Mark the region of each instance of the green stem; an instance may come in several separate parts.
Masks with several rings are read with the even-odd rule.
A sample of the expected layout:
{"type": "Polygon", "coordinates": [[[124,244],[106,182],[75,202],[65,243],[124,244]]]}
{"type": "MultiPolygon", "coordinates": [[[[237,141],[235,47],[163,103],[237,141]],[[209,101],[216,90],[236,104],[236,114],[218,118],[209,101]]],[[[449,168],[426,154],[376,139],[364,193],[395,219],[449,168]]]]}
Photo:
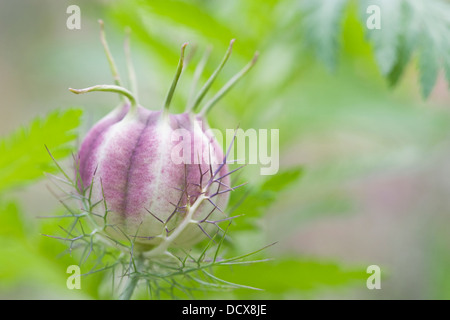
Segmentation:
{"type": "Polygon", "coordinates": [[[111,70],[113,77],[115,85],[120,86],[121,86],[121,82],[117,67],[116,66],[107,42],[106,39],[104,28],[104,22],[101,20],[99,20],[100,28],[100,38],[111,70]]]}
{"type": "Polygon", "coordinates": [[[201,89],[192,105],[188,108],[190,112],[191,111],[194,112],[208,91],[227,61],[230,56],[232,51],[232,47],[236,39],[232,39],[230,42],[228,49],[220,64],[207,81],[201,89]]]}
{"type": "Polygon", "coordinates": [[[174,93],[184,65],[184,57],[185,49],[188,43],[184,43],[181,48],[181,53],[175,76],[172,82],[172,84],[166,97],[164,105],[164,114],[167,114],[174,93]]]}
{"type": "MultiPolygon", "coordinates": [[[[134,272],[129,274],[128,277],[128,281],[124,290],[121,294],[120,296],[120,300],[130,300],[136,288],[139,281],[139,276],[135,275],[139,273],[139,270],[144,263],[143,259],[141,255],[139,255],[134,257],[134,272]]],[[[133,255],[133,248],[131,254],[133,255]]]]}
{"type": "Polygon", "coordinates": [[[204,54],[203,55],[199,63],[195,69],[194,73],[191,87],[187,105],[190,111],[191,110],[194,103],[195,95],[195,91],[198,83],[206,65],[208,59],[211,52],[211,47],[208,47],[204,54]]]}
{"type": "Polygon", "coordinates": [[[135,98],[131,92],[124,88],[119,86],[113,85],[97,85],[95,86],[82,89],[77,89],[69,88],[70,91],[76,94],[82,94],[90,92],[98,91],[105,92],[113,92],[118,93],[128,98],[131,104],[130,112],[131,111],[132,112],[136,110],[137,103],[135,98]]]}
{"type": "Polygon", "coordinates": [[[242,77],[246,75],[256,62],[259,54],[260,53],[256,52],[251,62],[247,64],[244,68],[229,80],[219,91],[215,96],[208,101],[199,113],[198,115],[201,116],[205,116],[208,111],[231,89],[242,77]]]}
{"type": "Polygon", "coordinates": [[[130,300],[137,286],[139,279],[138,277],[130,275],[128,281],[128,282],[124,290],[120,296],[120,300],[130,300]]]}
{"type": "Polygon", "coordinates": [[[134,67],[132,62],[130,44],[130,35],[131,31],[129,27],[126,30],[126,36],[124,44],[124,49],[126,57],[127,68],[128,72],[128,76],[130,84],[131,91],[136,98],[137,100],[138,94],[138,88],[136,75],[134,67]]]}

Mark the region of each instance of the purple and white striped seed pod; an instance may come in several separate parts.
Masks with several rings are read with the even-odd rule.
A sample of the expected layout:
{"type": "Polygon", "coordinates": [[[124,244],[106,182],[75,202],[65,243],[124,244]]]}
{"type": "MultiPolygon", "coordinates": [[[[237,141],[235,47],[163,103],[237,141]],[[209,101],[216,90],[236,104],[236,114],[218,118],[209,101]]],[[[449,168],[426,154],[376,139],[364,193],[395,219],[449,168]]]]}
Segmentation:
{"type": "MultiPolygon", "coordinates": [[[[77,182],[79,189],[89,193],[91,203],[96,203],[94,216],[106,223],[103,230],[110,238],[120,241],[132,239],[139,249],[148,250],[167,240],[175,229],[186,220],[189,212],[189,223],[183,223],[183,227],[170,242],[170,247],[189,247],[204,239],[217,227],[213,221],[225,218],[224,210],[229,200],[230,182],[230,174],[222,148],[208,129],[205,113],[256,63],[256,55],[250,64],[234,77],[197,113],[196,109],[229,57],[234,40],[231,41],[227,52],[220,65],[198,93],[186,112],[179,114],[169,114],[169,106],[183,67],[184,51],[187,44],[183,44],[176,74],[168,94],[162,111],[151,111],[141,106],[136,99],[136,89],[133,93],[120,86],[120,79],[105,40],[102,28],[102,40],[115,80],[115,85],[101,85],[79,90],[69,89],[76,94],[94,91],[105,91],[116,92],[125,96],[128,100],[94,125],[87,133],[78,152],[77,163],[77,182]],[[199,197],[205,200],[200,202],[193,213],[191,209],[199,197]]],[[[136,88],[135,79],[130,77],[131,86],[136,88]]],[[[200,63],[200,68],[204,68],[204,63],[200,63]]],[[[133,65],[128,63],[129,69],[133,65]]],[[[135,73],[131,70],[130,75],[135,73]]]]}
{"type": "MultiPolygon", "coordinates": [[[[83,188],[92,188],[92,203],[100,202],[96,212],[103,212],[107,209],[107,222],[110,227],[105,230],[113,239],[124,240],[128,237],[134,238],[136,243],[152,246],[160,243],[166,230],[174,229],[184,217],[188,203],[192,205],[215,173],[220,182],[212,183],[206,191],[207,197],[229,186],[228,166],[223,163],[224,155],[218,143],[203,131],[200,119],[190,113],[170,114],[166,117],[162,111],[151,111],[138,106],[136,112],[123,115],[128,105],[119,110],[105,117],[90,130],[83,141],[78,156],[78,166],[83,188]],[[180,141],[173,141],[173,132],[180,129],[189,133],[191,148],[182,149],[192,151],[188,161],[179,164],[172,159],[173,149],[179,145],[180,141]],[[209,153],[193,154],[200,149],[210,151],[210,158],[205,156],[209,153]],[[105,209],[102,199],[107,204],[105,209]]],[[[206,218],[213,220],[223,214],[218,208],[226,208],[230,193],[225,192],[213,197],[214,205],[206,200],[201,204],[192,217],[194,220],[201,221],[206,218]]],[[[188,228],[172,243],[176,246],[191,246],[205,237],[204,232],[194,224],[188,228]]],[[[203,226],[205,233],[214,225],[203,226]]]]}

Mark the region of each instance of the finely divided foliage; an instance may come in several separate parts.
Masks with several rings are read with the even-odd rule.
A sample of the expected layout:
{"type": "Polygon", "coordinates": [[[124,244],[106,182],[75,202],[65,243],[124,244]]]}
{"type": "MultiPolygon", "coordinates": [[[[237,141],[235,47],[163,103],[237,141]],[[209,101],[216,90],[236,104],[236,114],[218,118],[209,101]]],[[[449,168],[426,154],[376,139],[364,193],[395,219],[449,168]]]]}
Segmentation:
{"type": "MultiPolygon", "coordinates": [[[[448,38],[450,27],[449,4],[440,0],[423,1],[419,0],[395,0],[387,1],[371,1],[375,4],[379,4],[382,16],[382,30],[367,30],[368,37],[373,41],[377,61],[383,74],[387,75],[391,84],[396,84],[409,61],[417,54],[422,95],[427,98],[434,87],[440,68],[446,70],[448,82],[450,79],[449,72],[450,58],[450,42],[448,38]]],[[[369,2],[364,0],[363,6],[369,2]]]]}
{"type": "Polygon", "coordinates": [[[70,155],[72,148],[69,143],[77,136],[75,130],[78,126],[80,121],[81,110],[71,109],[65,111],[55,111],[49,114],[45,119],[37,118],[27,127],[21,128],[11,135],[0,140],[0,192],[23,185],[41,177],[43,171],[51,172],[55,170],[44,148],[45,143],[53,150],[54,158],[61,159],[70,155]]]}
{"type": "Polygon", "coordinates": [[[321,60],[329,70],[334,70],[336,67],[339,48],[342,17],[348,0],[341,0],[325,1],[322,0],[318,1],[302,1],[301,8],[304,14],[303,23],[306,31],[305,38],[307,44],[312,47],[319,60],[321,60]]]}
{"type": "Polygon", "coordinates": [[[335,67],[340,53],[339,49],[343,24],[351,4],[356,3],[358,7],[359,17],[365,36],[373,46],[375,57],[382,75],[386,76],[391,85],[396,85],[409,62],[414,58],[418,59],[419,78],[423,97],[428,97],[434,87],[440,69],[444,70],[448,82],[450,82],[450,42],[448,36],[450,32],[450,4],[442,0],[364,0],[352,2],[348,0],[307,0],[302,2],[303,22],[306,42],[312,47],[318,58],[332,71],[335,67]],[[365,26],[369,15],[367,8],[372,5],[377,5],[380,9],[381,29],[370,29],[365,26]]]}

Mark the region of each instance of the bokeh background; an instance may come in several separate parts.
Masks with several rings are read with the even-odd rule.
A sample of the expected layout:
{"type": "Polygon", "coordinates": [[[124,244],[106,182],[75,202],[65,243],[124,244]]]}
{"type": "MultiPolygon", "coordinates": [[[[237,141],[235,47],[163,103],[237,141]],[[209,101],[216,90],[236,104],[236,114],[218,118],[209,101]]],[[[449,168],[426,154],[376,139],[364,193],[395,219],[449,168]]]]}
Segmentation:
{"type": "MultiPolygon", "coordinates": [[[[446,299],[450,297],[450,238],[449,234],[450,150],[450,97],[444,69],[448,53],[450,4],[445,1],[413,0],[408,13],[422,18],[409,25],[403,1],[357,1],[245,0],[214,1],[198,0],[66,1],[0,0],[0,135],[5,139],[37,117],[44,117],[51,111],[79,107],[84,111],[80,126],[76,129],[80,140],[88,128],[117,104],[117,95],[97,93],[75,96],[67,89],[113,83],[99,38],[98,18],[104,20],[110,47],[122,75],[126,75],[123,41],[126,27],[131,27],[132,54],[138,75],[140,103],[151,109],[160,109],[175,71],[180,45],[188,40],[190,60],[183,74],[172,106],[174,112],[182,112],[187,97],[194,69],[206,47],[213,47],[202,81],[214,70],[232,38],[236,39],[231,58],[213,87],[213,93],[249,61],[257,49],[261,53],[256,67],[209,113],[210,126],[224,130],[228,128],[278,128],[280,132],[280,180],[288,179],[287,186],[271,188],[270,201],[265,197],[254,197],[235,213],[249,213],[253,228],[238,228],[231,234],[241,250],[252,249],[277,241],[266,253],[274,262],[225,273],[225,279],[266,289],[261,292],[239,290],[206,296],[217,298],[315,299],[320,298],[355,299],[446,299]],[[367,30],[365,10],[370,3],[382,6],[382,28],[378,34],[367,30]],[[379,264],[383,276],[380,290],[367,290],[365,267],[379,264]],[[66,7],[76,3],[81,9],[81,30],[68,30],[66,7]],[[409,38],[421,43],[410,47],[409,55],[403,56],[399,42],[409,38]]],[[[57,223],[36,218],[60,211],[62,206],[46,187],[48,182],[43,175],[24,185],[1,190],[0,263],[0,297],[4,299],[102,298],[100,280],[93,276],[83,279],[83,290],[67,290],[65,269],[72,258],[59,255],[67,245],[40,235],[45,231],[57,229],[57,223]]],[[[264,188],[267,177],[260,177],[258,166],[248,166],[242,174],[252,188],[264,188]]],[[[77,140],[71,146],[76,150],[77,140]]]]}

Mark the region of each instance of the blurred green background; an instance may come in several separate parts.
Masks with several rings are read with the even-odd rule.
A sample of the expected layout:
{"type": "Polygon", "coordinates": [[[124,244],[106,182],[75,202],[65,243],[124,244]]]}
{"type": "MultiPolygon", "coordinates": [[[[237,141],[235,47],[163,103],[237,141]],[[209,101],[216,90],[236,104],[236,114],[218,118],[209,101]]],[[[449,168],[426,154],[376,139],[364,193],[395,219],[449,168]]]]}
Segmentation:
{"type": "Polygon", "coordinates": [[[242,174],[254,193],[234,212],[247,214],[230,234],[243,252],[276,242],[266,253],[274,262],[218,271],[224,279],[265,289],[260,292],[245,290],[210,294],[207,298],[292,299],[450,299],[449,213],[450,97],[445,72],[450,75],[449,41],[450,5],[445,1],[408,1],[300,0],[228,0],[38,1],[26,0],[16,1],[0,0],[0,134],[2,138],[0,168],[0,299],[108,298],[107,290],[98,275],[85,277],[82,290],[66,289],[66,269],[76,258],[61,254],[68,245],[41,235],[58,231],[58,222],[36,218],[62,211],[62,206],[46,187],[48,181],[41,172],[52,170],[44,146],[49,145],[57,149],[59,159],[68,159],[89,127],[117,105],[117,95],[97,93],[75,96],[66,89],[113,83],[99,38],[98,19],[104,19],[109,45],[123,77],[127,74],[123,45],[126,26],[131,28],[132,54],[138,77],[140,101],[147,108],[159,110],[172,80],[182,42],[189,42],[187,54],[192,56],[182,76],[172,106],[175,113],[184,109],[195,66],[206,48],[212,44],[212,52],[202,81],[215,69],[232,38],[236,39],[231,58],[213,87],[213,93],[249,61],[257,49],[261,53],[256,67],[208,114],[213,128],[280,128],[280,175],[273,177],[260,177],[258,166],[249,165],[242,174]],[[366,9],[371,3],[381,6],[382,29],[369,31],[366,26],[366,9]],[[383,277],[380,290],[368,290],[366,267],[373,264],[380,265],[383,277]],[[81,30],[68,30],[66,7],[75,3],[81,8],[81,30]],[[26,127],[37,117],[44,118],[56,110],[53,121],[37,123],[27,139],[17,128],[26,127]],[[62,112],[73,107],[83,109],[83,117],[78,111],[62,112]],[[16,141],[23,141],[20,148],[13,147],[16,141]]]}

